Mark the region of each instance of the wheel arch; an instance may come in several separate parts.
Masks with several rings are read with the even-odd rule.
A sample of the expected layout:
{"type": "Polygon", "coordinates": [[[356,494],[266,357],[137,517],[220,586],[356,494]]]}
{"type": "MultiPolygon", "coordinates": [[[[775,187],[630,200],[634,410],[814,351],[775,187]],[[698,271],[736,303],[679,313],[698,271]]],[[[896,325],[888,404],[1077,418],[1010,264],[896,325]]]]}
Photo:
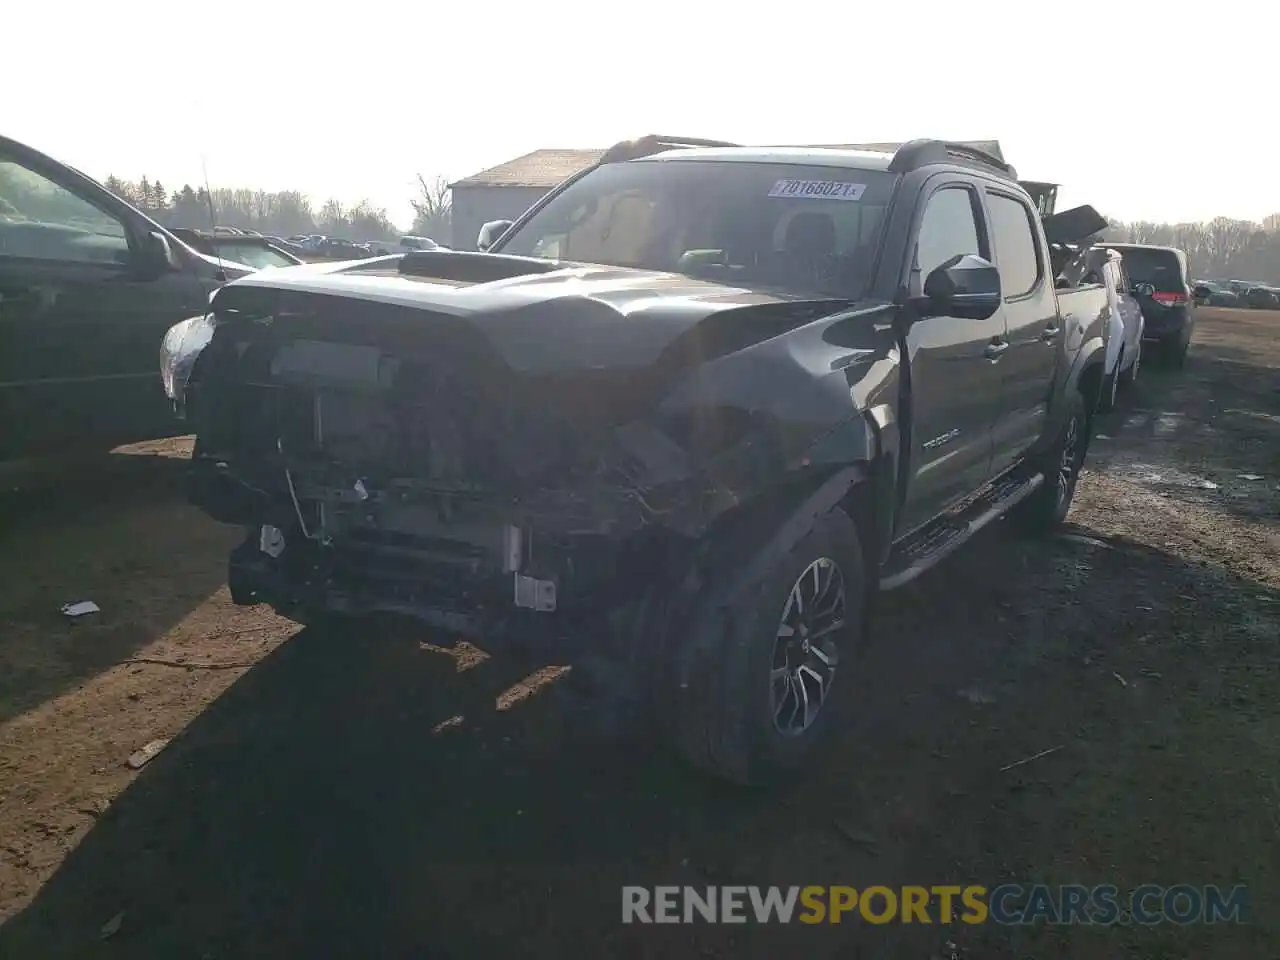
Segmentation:
{"type": "Polygon", "coordinates": [[[868,410],[818,439],[794,467],[741,503],[718,514],[699,539],[710,545],[730,543],[735,551],[752,550],[767,541],[769,532],[799,515],[810,517],[837,506],[844,510],[858,526],[869,565],[877,565],[892,533],[897,502],[897,479],[899,456],[899,429],[892,409],[887,403],[868,410]]]}
{"type": "Polygon", "coordinates": [[[1100,338],[1093,338],[1085,343],[1077,353],[1064,385],[1064,390],[1070,392],[1080,392],[1085,399],[1087,411],[1091,414],[1097,410],[1101,401],[1102,389],[1106,374],[1105,353],[1105,346],[1100,338]]]}

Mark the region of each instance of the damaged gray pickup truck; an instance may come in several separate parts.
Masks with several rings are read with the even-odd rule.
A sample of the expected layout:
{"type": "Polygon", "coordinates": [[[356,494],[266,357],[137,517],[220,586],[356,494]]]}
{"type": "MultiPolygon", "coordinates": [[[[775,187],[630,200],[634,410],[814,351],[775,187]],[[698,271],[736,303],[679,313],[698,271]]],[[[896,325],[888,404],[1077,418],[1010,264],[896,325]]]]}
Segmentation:
{"type": "Polygon", "coordinates": [[[246,530],[230,561],[230,591],[237,604],[267,603],[294,620],[377,611],[409,613],[453,636],[508,637],[546,633],[599,688],[644,705],[645,713],[695,765],[732,780],[753,783],[798,766],[838,726],[875,591],[907,583],[1005,513],[1029,533],[1045,533],[1065,517],[1084,458],[1102,382],[1106,290],[1057,284],[1051,243],[1074,243],[1106,224],[1087,206],[1053,216],[999,160],[953,143],[914,140],[891,154],[838,149],[764,148],[648,138],[619,145],[504,229],[488,252],[425,251],[349,264],[301,266],[254,274],[219,290],[207,321],[213,331],[187,382],[187,411],[197,430],[190,495],[210,516],[246,530]]]}

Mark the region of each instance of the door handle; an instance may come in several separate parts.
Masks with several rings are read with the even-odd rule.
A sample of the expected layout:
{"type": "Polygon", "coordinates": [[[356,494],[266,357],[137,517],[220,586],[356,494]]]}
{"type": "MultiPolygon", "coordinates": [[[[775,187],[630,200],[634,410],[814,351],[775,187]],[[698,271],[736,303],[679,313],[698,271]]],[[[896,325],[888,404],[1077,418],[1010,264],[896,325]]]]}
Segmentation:
{"type": "Polygon", "coordinates": [[[1001,355],[1010,347],[1008,341],[993,341],[987,345],[984,351],[984,356],[988,359],[993,361],[998,360],[1001,355]]]}
{"type": "Polygon", "coordinates": [[[1042,333],[1040,337],[1041,341],[1051,341],[1055,340],[1061,328],[1055,325],[1046,328],[1042,333]]]}

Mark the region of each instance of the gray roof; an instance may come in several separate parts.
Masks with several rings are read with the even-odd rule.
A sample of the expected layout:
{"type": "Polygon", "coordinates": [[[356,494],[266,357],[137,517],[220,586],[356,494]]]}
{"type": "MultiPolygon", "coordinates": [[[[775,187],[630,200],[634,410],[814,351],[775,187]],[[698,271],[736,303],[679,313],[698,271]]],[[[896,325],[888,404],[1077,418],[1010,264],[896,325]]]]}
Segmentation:
{"type": "MultiPolygon", "coordinates": [[[[551,188],[599,160],[606,149],[586,149],[550,148],[531,152],[450,184],[450,188],[476,186],[495,187],[526,187],[551,188]]],[[[856,150],[889,154],[893,154],[902,143],[882,143],[806,145],[795,149],[856,150]]],[[[995,140],[959,141],[988,153],[1003,161],[1004,157],[999,142],[995,140]]]]}
{"type": "Polygon", "coordinates": [[[596,162],[606,152],[602,149],[547,149],[537,150],[480,172],[451,184],[451,188],[460,186],[533,187],[552,187],[596,162]]]}

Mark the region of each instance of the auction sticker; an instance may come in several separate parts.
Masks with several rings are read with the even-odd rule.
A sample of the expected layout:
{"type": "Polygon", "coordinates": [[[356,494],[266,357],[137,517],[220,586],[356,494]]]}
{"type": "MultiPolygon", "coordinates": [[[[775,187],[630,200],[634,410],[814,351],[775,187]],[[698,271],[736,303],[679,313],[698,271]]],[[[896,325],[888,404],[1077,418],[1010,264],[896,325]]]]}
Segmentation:
{"type": "Polygon", "coordinates": [[[774,198],[792,198],[858,201],[865,190],[865,185],[851,182],[787,179],[780,179],[773,186],[767,197],[774,198]]]}

